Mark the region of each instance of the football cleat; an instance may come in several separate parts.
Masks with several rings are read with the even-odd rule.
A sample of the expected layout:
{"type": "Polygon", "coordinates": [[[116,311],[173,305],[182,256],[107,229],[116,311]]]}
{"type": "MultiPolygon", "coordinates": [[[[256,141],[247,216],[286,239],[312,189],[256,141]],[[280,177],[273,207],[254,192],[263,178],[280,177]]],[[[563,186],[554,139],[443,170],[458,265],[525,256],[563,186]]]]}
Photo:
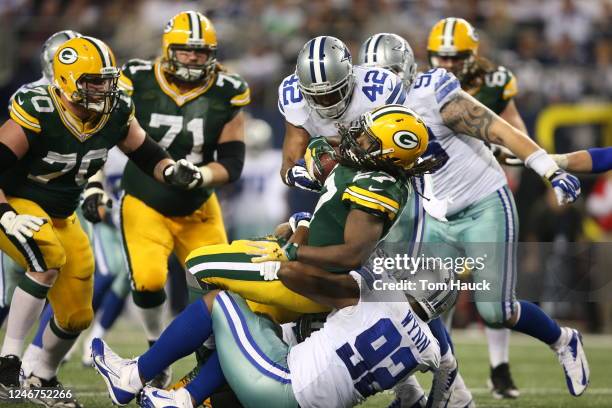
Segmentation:
{"type": "Polygon", "coordinates": [[[411,375],[406,378],[394,386],[393,389],[396,397],[387,408],[422,408],[426,406],[427,399],[421,386],[415,376],[411,375]]]}
{"type": "Polygon", "coordinates": [[[0,357],[0,400],[6,400],[9,396],[8,390],[20,387],[20,382],[21,362],[18,356],[12,355],[9,355],[0,357]]]}
{"type": "Polygon", "coordinates": [[[49,408],[83,408],[83,405],[79,403],[70,390],[65,389],[63,385],[58,380],[56,376],[48,380],[38,377],[32,374],[23,381],[23,388],[34,390],[41,389],[58,389],[48,398],[41,398],[42,394],[32,393],[32,397],[28,397],[28,400],[39,405],[49,408]]]}
{"type": "Polygon", "coordinates": [[[137,359],[123,359],[113,352],[102,339],[94,338],[91,344],[94,367],[106,383],[110,398],[117,405],[122,406],[128,404],[139,392],[142,388],[142,385],[138,386],[130,382],[130,378],[133,370],[138,370],[137,359]]]}
{"type": "Polygon", "coordinates": [[[165,390],[149,386],[146,386],[142,391],[139,400],[139,406],[146,408],[194,408],[192,403],[191,396],[185,388],[181,388],[177,390],[165,390]]]}
{"type": "Polygon", "coordinates": [[[514,383],[510,372],[508,363],[503,363],[491,369],[490,377],[487,382],[490,390],[495,399],[500,399],[507,398],[514,399],[519,397],[520,393],[514,383]]]}
{"type": "Polygon", "coordinates": [[[589,383],[590,372],[588,362],[583,347],[582,336],[577,330],[565,327],[562,330],[562,338],[568,339],[564,343],[554,348],[559,361],[563,368],[568,389],[571,395],[576,396],[582,395],[585,391],[589,383]]]}
{"type": "Polygon", "coordinates": [[[476,406],[473,400],[473,397],[470,391],[467,387],[460,373],[458,373],[455,380],[455,385],[448,403],[447,408],[473,408],[476,406]]]}
{"type": "Polygon", "coordinates": [[[427,401],[427,407],[447,407],[456,384],[456,380],[458,373],[458,365],[456,360],[450,350],[441,358],[439,368],[434,371],[434,376],[430,392],[427,401]]]}

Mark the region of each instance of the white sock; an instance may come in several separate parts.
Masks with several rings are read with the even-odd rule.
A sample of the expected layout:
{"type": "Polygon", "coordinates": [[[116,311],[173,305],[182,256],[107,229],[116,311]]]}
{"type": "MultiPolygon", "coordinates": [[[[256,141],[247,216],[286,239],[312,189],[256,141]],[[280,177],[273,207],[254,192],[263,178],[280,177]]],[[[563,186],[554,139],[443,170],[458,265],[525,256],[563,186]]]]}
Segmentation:
{"type": "MultiPolygon", "coordinates": [[[[60,364],[63,358],[73,345],[77,339],[77,336],[69,339],[58,337],[48,324],[43,334],[43,347],[41,352],[39,355],[38,363],[33,369],[32,373],[38,377],[48,380],[56,376],[60,364]]],[[[67,335],[72,335],[75,333],[70,333],[66,332],[67,335]]]]}
{"type": "Polygon", "coordinates": [[[554,343],[550,345],[551,349],[557,351],[562,347],[568,344],[570,340],[572,334],[571,330],[565,327],[561,327],[561,334],[558,340],[554,343]]]}
{"type": "Polygon", "coordinates": [[[26,292],[17,285],[13,294],[8,319],[6,333],[0,356],[14,355],[21,357],[23,350],[24,339],[32,327],[39,317],[45,305],[45,299],[39,299],[26,292]]]}
{"type": "Polygon", "coordinates": [[[504,328],[496,329],[485,327],[485,331],[488,343],[490,363],[491,367],[494,368],[503,363],[509,363],[509,351],[510,329],[504,328]]]}
{"type": "Polygon", "coordinates": [[[128,366],[127,370],[129,370],[127,374],[127,378],[129,387],[133,390],[138,391],[142,389],[144,385],[141,380],[138,368],[138,364],[132,364],[128,366]]]}
{"type": "Polygon", "coordinates": [[[30,344],[26,349],[25,353],[23,354],[22,363],[22,368],[24,372],[24,377],[28,377],[32,372],[33,368],[38,364],[38,360],[42,349],[34,344],[30,344]]]}
{"type": "Polygon", "coordinates": [[[163,304],[152,308],[143,308],[137,307],[141,316],[146,336],[148,341],[156,341],[160,336],[163,330],[163,324],[162,320],[163,310],[163,304]]]}

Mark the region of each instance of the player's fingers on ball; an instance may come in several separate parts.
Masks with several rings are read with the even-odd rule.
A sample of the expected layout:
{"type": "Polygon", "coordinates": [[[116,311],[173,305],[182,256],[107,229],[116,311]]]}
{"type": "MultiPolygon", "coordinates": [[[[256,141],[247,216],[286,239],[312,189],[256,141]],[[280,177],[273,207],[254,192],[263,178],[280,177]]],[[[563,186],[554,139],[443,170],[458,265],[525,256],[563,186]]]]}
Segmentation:
{"type": "Polygon", "coordinates": [[[38,231],[40,230],[40,224],[37,223],[32,221],[29,221],[25,223],[25,225],[29,230],[38,231]]]}

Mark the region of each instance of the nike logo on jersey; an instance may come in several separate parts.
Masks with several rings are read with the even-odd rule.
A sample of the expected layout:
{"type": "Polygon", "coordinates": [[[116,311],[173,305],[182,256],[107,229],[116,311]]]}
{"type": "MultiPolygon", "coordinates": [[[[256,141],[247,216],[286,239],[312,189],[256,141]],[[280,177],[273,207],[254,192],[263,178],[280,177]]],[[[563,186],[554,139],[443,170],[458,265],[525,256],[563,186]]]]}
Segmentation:
{"type": "Polygon", "coordinates": [[[381,188],[376,188],[372,186],[369,186],[368,189],[370,191],[383,191],[383,189],[381,188]]]}
{"type": "Polygon", "coordinates": [[[156,390],[152,392],[152,395],[155,397],[168,400],[172,400],[172,398],[165,396],[160,394],[159,391],[156,390]]]}
{"type": "Polygon", "coordinates": [[[22,105],[23,103],[23,102],[20,97],[21,96],[17,96],[16,99],[19,105],[22,105]]]}

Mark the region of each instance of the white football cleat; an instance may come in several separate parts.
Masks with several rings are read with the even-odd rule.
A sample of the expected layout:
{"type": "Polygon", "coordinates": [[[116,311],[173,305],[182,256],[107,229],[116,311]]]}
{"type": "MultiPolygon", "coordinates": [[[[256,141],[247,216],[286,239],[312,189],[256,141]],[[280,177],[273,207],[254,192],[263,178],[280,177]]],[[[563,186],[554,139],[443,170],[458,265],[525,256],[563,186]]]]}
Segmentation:
{"type": "Polygon", "coordinates": [[[454,389],[456,385],[456,380],[458,373],[458,365],[456,360],[450,349],[440,360],[440,367],[434,371],[434,376],[430,392],[427,401],[427,407],[447,407],[450,401],[454,389]]]}
{"type": "Polygon", "coordinates": [[[145,408],[194,408],[192,402],[191,396],[185,388],[180,388],[176,390],[165,390],[149,386],[146,386],[141,393],[139,402],[139,406],[145,408]]]}
{"type": "Polygon", "coordinates": [[[582,336],[577,330],[565,327],[561,329],[562,333],[561,338],[566,338],[565,342],[553,348],[557,355],[559,361],[563,368],[568,389],[571,395],[576,396],[582,395],[588,386],[590,373],[588,362],[583,347],[582,336]]]}
{"type": "MultiPolygon", "coordinates": [[[[114,404],[121,406],[128,404],[139,393],[142,388],[142,384],[139,386],[130,380],[133,376],[133,371],[138,370],[137,359],[123,359],[111,350],[102,339],[94,338],[91,344],[93,363],[96,370],[102,377],[106,383],[109,394],[114,404]]],[[[138,374],[136,371],[136,379],[138,374]]]]}
{"type": "Polygon", "coordinates": [[[472,395],[470,391],[467,387],[460,373],[457,374],[455,381],[455,385],[448,403],[447,408],[473,408],[476,406],[473,400],[472,395]]]}

